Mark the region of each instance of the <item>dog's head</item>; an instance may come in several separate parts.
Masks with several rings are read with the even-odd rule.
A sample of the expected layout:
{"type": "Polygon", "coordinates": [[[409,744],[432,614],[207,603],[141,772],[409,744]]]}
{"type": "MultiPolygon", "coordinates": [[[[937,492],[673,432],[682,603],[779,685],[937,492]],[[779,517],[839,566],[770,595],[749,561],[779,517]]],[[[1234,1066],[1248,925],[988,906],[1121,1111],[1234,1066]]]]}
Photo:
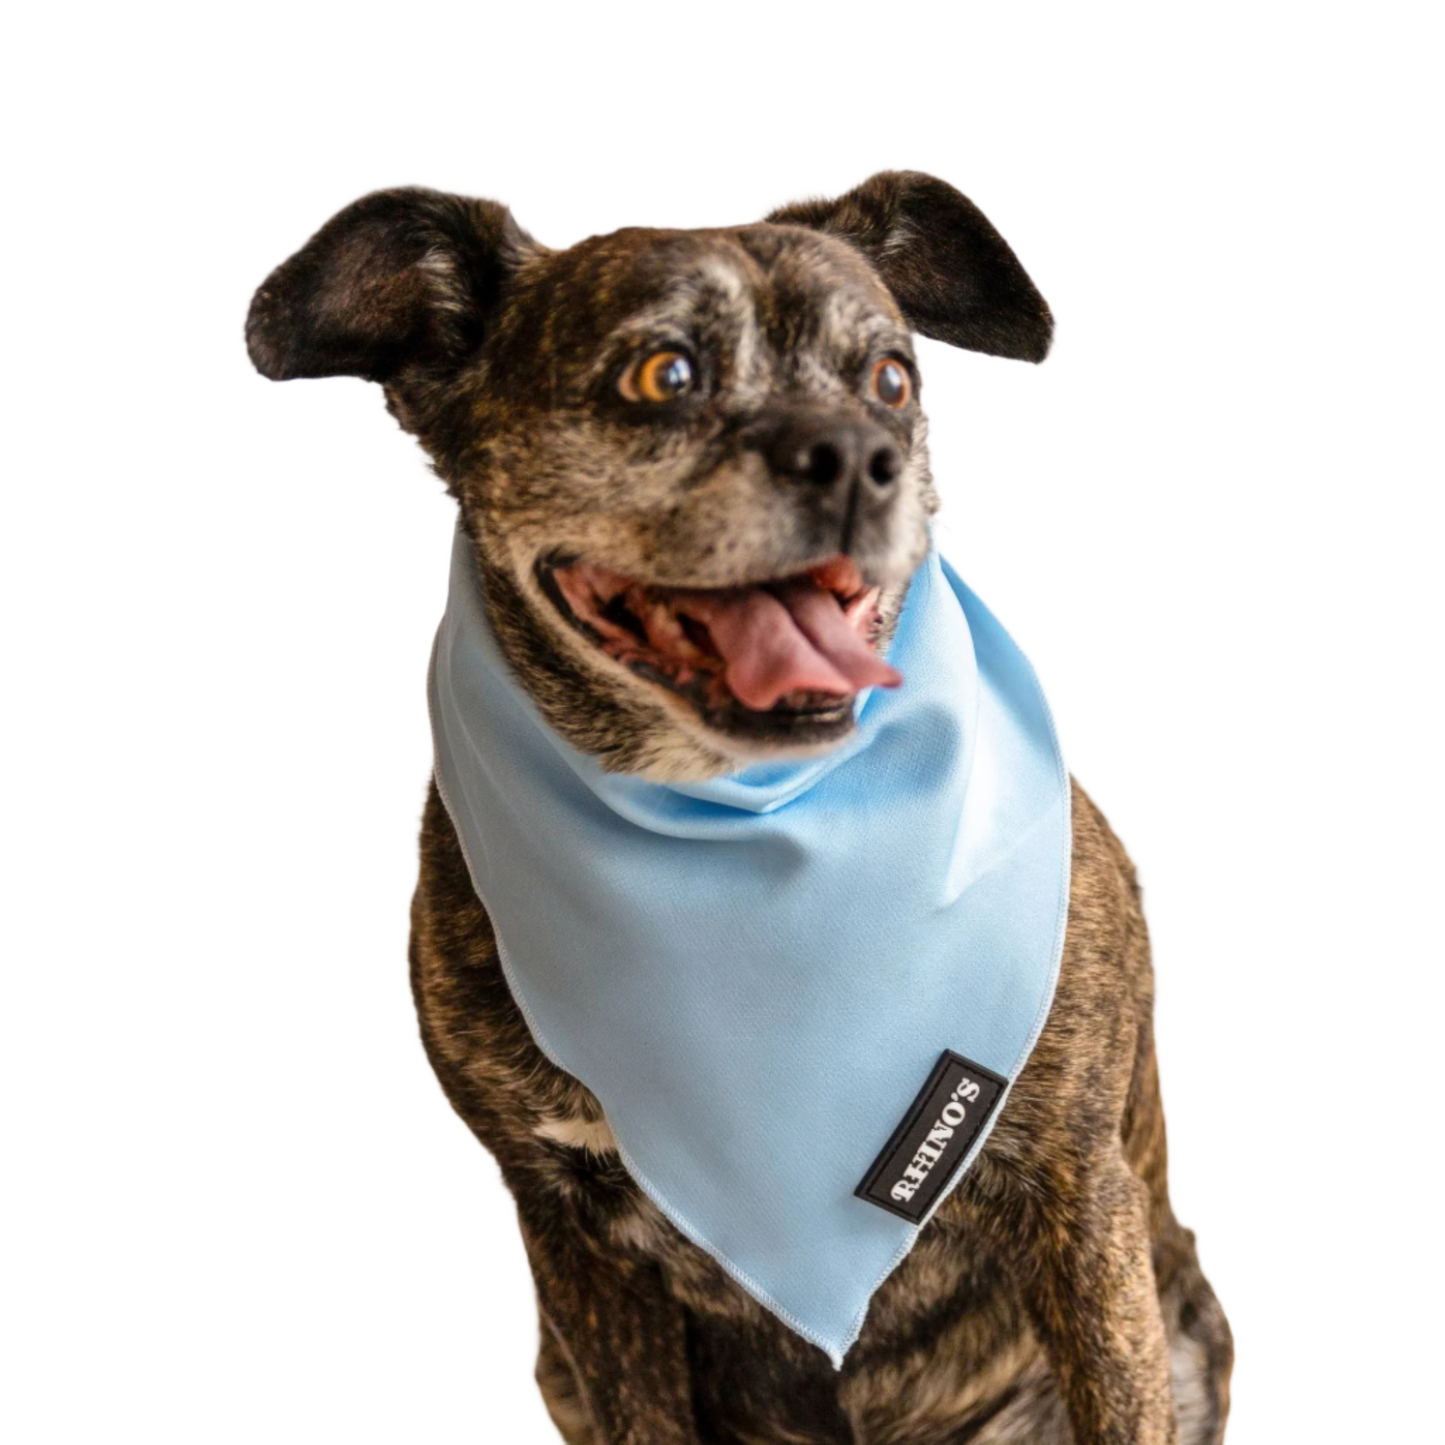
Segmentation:
{"type": "Polygon", "coordinates": [[[418,438],[456,498],[477,553],[494,630],[514,672],[556,731],[609,766],[674,779],[715,774],[751,760],[820,751],[848,735],[858,690],[899,681],[879,655],[927,545],[927,520],[934,507],[911,331],[980,351],[1038,362],[1047,352],[1052,325],[1047,306],[1002,238],[965,196],[918,173],[884,173],[837,200],[787,206],[756,225],[705,231],[622,230],[556,253],[531,240],[500,204],[412,189],[375,193],[346,208],[266,280],[253,301],[246,334],[255,366],[273,380],[350,374],[382,383],[393,415],[418,438]]]}

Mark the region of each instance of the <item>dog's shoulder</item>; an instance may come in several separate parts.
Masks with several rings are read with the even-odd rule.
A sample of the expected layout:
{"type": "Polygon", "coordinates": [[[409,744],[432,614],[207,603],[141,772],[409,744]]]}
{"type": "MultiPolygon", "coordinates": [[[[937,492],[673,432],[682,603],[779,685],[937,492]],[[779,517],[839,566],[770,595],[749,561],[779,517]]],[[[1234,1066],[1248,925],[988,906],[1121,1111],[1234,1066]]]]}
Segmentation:
{"type": "Polygon", "coordinates": [[[574,1078],[551,1063],[538,1048],[506,980],[490,916],[475,892],[456,830],[433,781],[422,814],[420,876],[413,899],[410,956],[412,985],[424,1044],[452,1105],[497,1157],[514,1188],[513,1173],[551,1155],[602,1158],[612,1150],[611,1136],[595,1097],[574,1078]]]}
{"type": "Polygon", "coordinates": [[[1055,1198],[1086,1187],[1092,1161],[1115,1152],[1141,1102],[1140,1081],[1152,1065],[1152,970],[1137,875],[1129,857],[1101,811],[1075,781],[1072,788],[1072,864],[1068,922],[1056,991],[1037,1043],[1015,1083],[984,1152],[943,1214],[961,1219],[980,1204],[990,1216],[1008,1210],[1007,1200],[1055,1198]]]}

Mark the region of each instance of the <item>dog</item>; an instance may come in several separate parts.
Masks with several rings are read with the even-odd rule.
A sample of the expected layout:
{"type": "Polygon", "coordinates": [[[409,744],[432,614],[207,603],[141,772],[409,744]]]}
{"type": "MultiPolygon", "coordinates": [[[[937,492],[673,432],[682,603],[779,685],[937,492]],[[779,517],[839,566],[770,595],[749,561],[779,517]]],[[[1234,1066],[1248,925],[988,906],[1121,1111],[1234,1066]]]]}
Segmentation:
{"type": "MultiPolygon", "coordinates": [[[[457,503],[500,652],[548,726],[606,770],[674,784],[718,777],[758,761],[815,757],[843,744],[855,726],[852,691],[731,670],[698,621],[708,598],[800,576],[865,618],[845,651],[864,679],[891,637],[936,511],[912,333],[1002,357],[1041,362],[1051,339],[1051,313],[1011,249],[979,210],[949,184],[915,172],[881,173],[839,199],[787,205],[757,224],[705,231],[623,230],[557,252],[535,242],[500,204],[417,189],[376,192],[341,211],[259,288],[246,332],[253,364],[269,379],[350,375],[380,383],[392,416],[418,440],[457,503]]],[[[1224,1438],[1233,1350],[1229,1325],[1169,1204],[1164,1127],[1152,1029],[1152,968],[1136,873],[1102,815],[1073,784],[1071,891],[1062,966],[1047,1022],[981,1153],[878,1293],[841,1370],[756,1301],[666,1219],[625,1168],[599,1100],[540,1052],[505,978],[490,917],[475,893],[455,828],[434,783],[425,804],[409,963],[424,1046],[450,1103],[498,1162],[516,1202],[541,1312],[537,1383],[568,1445],[706,1445],[737,1442],[1204,1444],[1224,1438]]]]}

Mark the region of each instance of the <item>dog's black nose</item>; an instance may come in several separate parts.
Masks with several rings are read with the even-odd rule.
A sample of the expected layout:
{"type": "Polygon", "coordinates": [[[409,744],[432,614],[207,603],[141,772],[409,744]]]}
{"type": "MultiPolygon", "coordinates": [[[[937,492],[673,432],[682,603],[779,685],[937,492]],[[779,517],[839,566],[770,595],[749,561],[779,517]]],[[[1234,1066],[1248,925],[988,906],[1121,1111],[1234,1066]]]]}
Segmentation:
{"type": "Polygon", "coordinates": [[[800,416],[790,419],[773,433],[764,449],[773,470],[780,476],[844,492],[860,487],[882,493],[891,487],[903,469],[903,455],[892,437],[880,427],[867,421],[829,416],[800,416]]]}

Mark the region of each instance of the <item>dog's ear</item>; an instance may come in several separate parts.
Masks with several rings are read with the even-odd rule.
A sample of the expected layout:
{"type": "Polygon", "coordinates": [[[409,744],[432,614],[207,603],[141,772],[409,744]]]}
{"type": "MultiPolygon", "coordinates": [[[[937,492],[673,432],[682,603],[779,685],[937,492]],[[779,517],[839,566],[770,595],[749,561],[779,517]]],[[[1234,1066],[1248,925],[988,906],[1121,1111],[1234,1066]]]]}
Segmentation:
{"type": "Polygon", "coordinates": [[[947,183],[919,172],[881,172],[836,200],[799,202],[771,212],[766,221],[811,227],[848,241],[865,255],[893,294],[907,322],[919,333],[957,346],[1001,356],[1038,362],[1048,353],[1054,323],[1049,308],[1004,239],[975,205],[947,183]]]}
{"type": "Polygon", "coordinates": [[[443,367],[461,362],[479,343],[508,278],[529,251],[539,249],[500,204],[415,188],[374,192],[340,211],[298,252],[269,275],[252,300],[246,327],[247,349],[257,369],[272,380],[347,375],[388,383],[404,366],[443,367]]]}

